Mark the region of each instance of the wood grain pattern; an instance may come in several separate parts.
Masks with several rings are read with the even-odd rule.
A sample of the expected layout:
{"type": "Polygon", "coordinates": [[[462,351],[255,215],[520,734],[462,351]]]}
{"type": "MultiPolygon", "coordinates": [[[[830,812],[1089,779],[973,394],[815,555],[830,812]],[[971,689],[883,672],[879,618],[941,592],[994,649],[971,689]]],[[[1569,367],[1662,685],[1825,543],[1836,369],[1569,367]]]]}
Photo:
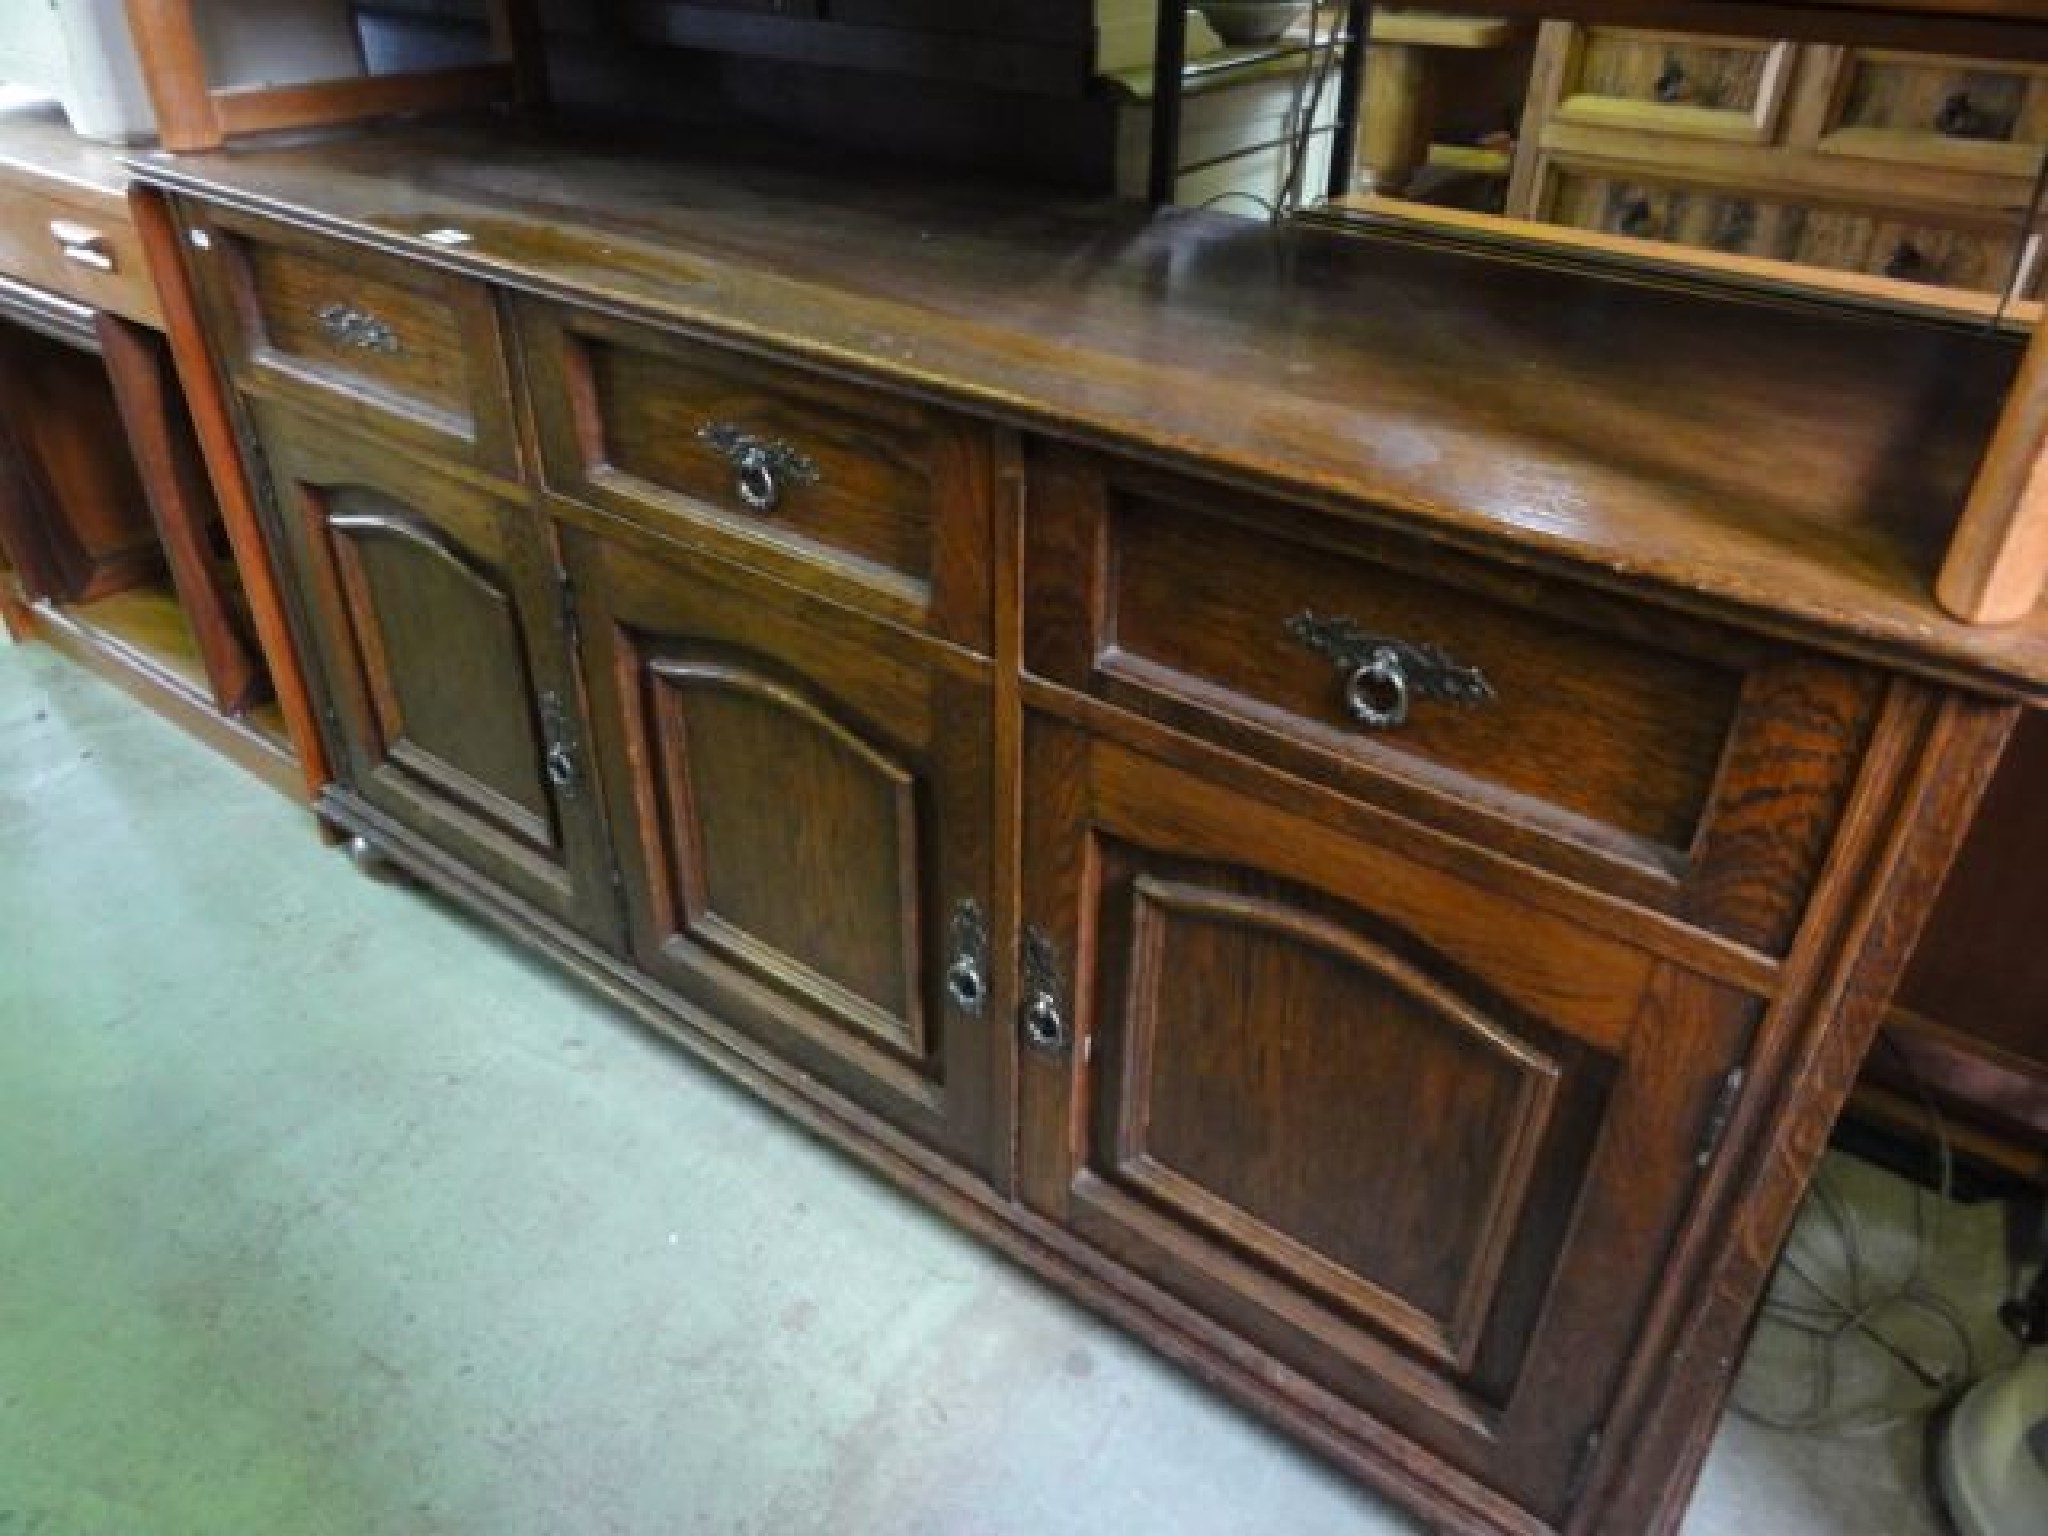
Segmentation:
{"type": "Polygon", "coordinates": [[[127,433],[100,357],[14,327],[0,328],[0,412],[17,455],[0,535],[7,538],[11,561],[27,580],[30,593],[63,602],[84,602],[157,578],[164,566],[140,472],[132,456],[108,446],[122,443],[127,433]]]}
{"type": "Polygon", "coordinates": [[[1036,675],[1447,826],[1459,824],[1439,799],[1486,808],[1488,842],[1773,951],[1783,949],[1835,824],[1876,704],[1874,674],[1783,653],[1710,625],[1682,625],[1531,578],[1512,579],[1394,536],[1347,531],[1280,505],[1082,454],[1047,449],[1035,455],[1026,598],[1027,663],[1036,675]],[[1305,611],[1350,617],[1395,637],[1434,645],[1487,674],[1497,697],[1476,707],[1418,701],[1403,727],[1371,733],[1347,715],[1343,673],[1289,634],[1288,619],[1305,611]]]}
{"type": "Polygon", "coordinates": [[[1006,1160],[1007,1113],[990,1099],[993,1051],[987,1019],[960,1008],[944,991],[954,911],[965,900],[988,912],[992,781],[986,664],[942,660],[916,639],[661,540],[597,539],[573,528],[563,532],[583,619],[598,761],[621,824],[619,845],[634,962],[681,1000],[710,1010],[972,1168],[991,1171],[1006,1160]]]}
{"type": "Polygon", "coordinates": [[[511,411],[509,367],[492,302],[483,287],[372,252],[307,237],[292,230],[210,213],[191,225],[209,242],[192,263],[227,369],[246,390],[333,412],[349,424],[385,432],[509,480],[519,473],[511,411]]]}
{"type": "Polygon", "coordinates": [[[2014,710],[1898,684],[1893,689],[1777,1002],[1765,1022],[1750,1081],[1727,1133],[1742,1155],[1725,1160],[1671,1267],[1671,1282],[1649,1332],[1670,1342],[1637,1364],[1617,1410],[1638,1424],[1623,1454],[1609,1448],[1593,1472],[1582,1530],[1675,1532],[1734,1375],[1753,1310],[1889,998],[2014,722],[2014,710]]]}
{"type": "Polygon", "coordinates": [[[1625,1355],[1648,1278],[1594,1260],[1577,1235],[1591,1229],[1647,1265],[1680,1228],[1692,1150],[1714,1081],[1746,1043],[1755,1007],[1614,949],[1583,948],[1561,965],[1537,914],[1501,908],[1490,891],[1426,879],[1394,851],[1348,843],[1294,814],[1042,721],[1032,722],[1030,804],[1079,819],[1037,823],[1048,852],[1027,870],[1026,911],[1073,967],[1076,1049],[1065,1063],[1033,1058],[1027,1070],[1022,1172],[1028,1196],[1083,1237],[1351,1397],[1454,1464],[1477,1470],[1548,1520],[1569,1506],[1570,1462],[1625,1355]],[[1410,966],[1430,978],[1420,1003],[1410,966]]]}
{"type": "Polygon", "coordinates": [[[184,242],[167,197],[139,185],[130,190],[130,208],[166,322],[166,340],[235,564],[251,625],[277,705],[289,754],[296,760],[305,797],[309,800],[329,778],[328,761],[268,540],[259,520],[248,467],[242,459],[233,412],[205,330],[193,283],[179,251],[184,242]]]}
{"type": "Polygon", "coordinates": [[[516,322],[532,386],[543,473],[550,488],[804,583],[823,577],[855,603],[982,650],[987,648],[989,452],[985,430],[908,399],[767,365],[673,334],[533,304],[519,307],[516,322]],[[799,455],[809,470],[777,473],[775,505],[756,509],[742,499],[737,461],[703,435],[721,428],[799,455]]]}
{"type": "Polygon", "coordinates": [[[445,844],[566,924],[608,945],[618,933],[607,838],[562,621],[552,554],[539,513],[330,424],[265,403],[254,410],[280,509],[286,570],[306,611],[326,704],[334,712],[337,761],[357,790],[390,814],[445,844]],[[551,782],[543,756],[564,743],[573,767],[570,784],[551,782]]]}
{"type": "Polygon", "coordinates": [[[407,529],[384,571],[304,568],[333,633],[321,669],[352,745],[419,713],[462,727],[462,705],[430,687],[435,629],[500,641],[461,666],[501,696],[429,756],[502,789],[501,833],[520,809],[525,693],[581,669],[595,793],[555,816],[594,835],[584,905],[521,875],[417,760],[410,802],[358,761],[322,805],[734,1070],[843,1136],[1447,1529],[1634,1534],[1674,1520],[1739,1331],[1846,1080],[1837,1034],[1867,1031],[2010,713],[1863,663],[2007,687],[2027,637],[1947,639],[1881,570],[1937,548],[1948,503],[2014,351],[1937,329],[1723,305],[1501,263],[1465,267],[1420,244],[1339,244],[870,180],[852,197],[811,172],[608,160],[503,142],[464,162],[428,129],[384,142],[238,158],[210,200],[282,208],[310,245],[353,241],[520,314],[509,414],[538,448],[519,499],[444,444],[434,469],[397,424],[357,437],[349,396],[329,389],[301,417],[247,382],[305,542],[407,529]],[[1329,740],[1327,663],[1306,682],[1279,651],[1297,587],[1325,608],[1375,601],[1452,653],[1473,640],[1536,713],[1370,758],[1329,740]],[[792,536],[742,536],[676,435],[672,395],[738,405],[845,462],[849,499],[792,536]],[[945,992],[964,902],[995,918],[996,1015],[945,992]],[[1654,339],[1704,352],[1689,417],[1648,398],[1654,339]],[[1847,392],[1839,419],[1773,425],[1767,406],[1793,397],[1758,358],[1847,392]],[[1280,296],[1367,290],[1414,313],[1275,312],[1280,296]],[[1745,529],[1776,553],[1770,598],[1728,585],[1745,529]],[[928,604],[860,577],[929,544],[928,604]],[[945,489],[915,431],[938,419],[968,442],[945,489]],[[615,953],[594,923],[613,857],[626,923],[615,953]],[[590,489],[628,458],[641,485],[609,503],[590,489]],[[896,545],[892,510],[920,500],[930,530],[896,545]],[[401,624],[346,627],[351,610],[411,609],[401,624]],[[275,200],[320,164],[318,202],[275,200]],[[1911,530],[1874,509],[1913,498],[1911,530]],[[471,238],[431,248],[432,219],[471,238]],[[574,612],[541,595],[564,572],[574,612]]]}
{"type": "Polygon", "coordinates": [[[1994,632],[1935,617],[1928,588],[2018,356],[2010,339],[1711,299],[1389,239],[1266,229],[1218,215],[1163,214],[820,166],[623,156],[589,144],[423,127],[319,147],[145,165],[141,174],[227,201],[281,207],[428,261],[629,311],[923,395],[1290,493],[1363,520],[1404,521],[1448,540],[1981,687],[2048,694],[2048,622],[1994,632]],[[418,237],[450,225],[473,237],[453,252],[418,237]],[[1667,386],[1674,358],[1686,360],[1683,408],[1667,386]]]}
{"type": "Polygon", "coordinates": [[[101,353],[148,501],[167,568],[204,662],[213,703],[225,715],[240,715],[270,695],[270,684],[240,609],[238,584],[214,550],[213,535],[219,512],[195,442],[189,413],[177,388],[165,343],[156,334],[104,312],[98,318],[101,353]]]}

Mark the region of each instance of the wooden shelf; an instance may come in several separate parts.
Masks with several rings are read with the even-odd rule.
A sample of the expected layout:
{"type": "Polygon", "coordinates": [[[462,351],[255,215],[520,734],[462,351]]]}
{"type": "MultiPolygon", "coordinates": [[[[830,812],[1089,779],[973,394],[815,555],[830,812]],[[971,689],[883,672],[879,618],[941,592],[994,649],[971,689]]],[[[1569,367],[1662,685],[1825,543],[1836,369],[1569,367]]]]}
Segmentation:
{"type": "Polygon", "coordinates": [[[167,583],[139,585],[82,605],[63,606],[42,602],[28,606],[29,622],[40,639],[118,686],[295,800],[302,790],[299,771],[281,715],[274,703],[266,703],[239,717],[222,716],[213,708],[205,666],[189,623],[167,583]]]}

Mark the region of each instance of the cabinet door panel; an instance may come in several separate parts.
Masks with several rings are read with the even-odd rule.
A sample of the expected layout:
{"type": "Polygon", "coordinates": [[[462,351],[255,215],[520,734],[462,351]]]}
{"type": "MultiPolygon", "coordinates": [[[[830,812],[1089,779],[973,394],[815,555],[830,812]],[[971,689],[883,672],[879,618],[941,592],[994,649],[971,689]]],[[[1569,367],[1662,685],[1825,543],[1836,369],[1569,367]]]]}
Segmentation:
{"type": "Polygon", "coordinates": [[[370,489],[336,486],[324,499],[324,521],[375,721],[371,752],[535,849],[546,850],[554,840],[553,813],[541,772],[542,750],[534,715],[532,670],[512,595],[496,573],[480,567],[407,507],[370,489]]]}
{"type": "Polygon", "coordinates": [[[676,996],[972,1166],[988,1169],[999,1142],[989,1039],[992,995],[987,945],[991,706],[984,665],[954,654],[942,663],[931,645],[689,550],[668,546],[651,553],[573,531],[565,532],[582,610],[600,756],[613,803],[634,808],[620,843],[633,960],[676,996]],[[947,968],[966,958],[982,986],[966,1005],[946,991],[947,968]]]}
{"type": "Polygon", "coordinates": [[[1055,957],[1055,999],[1071,1009],[1072,1044],[1062,1053],[1028,1052],[1022,1071],[1024,1193],[1033,1205],[1166,1290],[1223,1319],[1291,1367],[1341,1393],[1550,1521],[1568,1509],[1573,1461],[1602,1422],[1697,1178],[1700,1137],[1755,1025],[1756,1003],[1404,854],[1309,820],[1284,805],[1218,789],[1196,774],[1035,718],[1028,733],[1028,805],[1044,813],[1026,837],[1025,917],[1055,957]]]}
{"type": "Polygon", "coordinates": [[[924,1055],[925,1031],[916,973],[919,840],[916,824],[917,771],[899,756],[834,715],[816,691],[777,676],[745,658],[681,647],[646,660],[673,881],[672,930],[741,966],[779,982],[820,1012],[917,1060],[924,1055]]]}
{"type": "Polygon", "coordinates": [[[353,793],[552,916],[605,943],[616,943],[617,922],[602,815],[580,760],[583,732],[545,525],[532,509],[277,408],[259,407],[256,414],[277,493],[284,545],[308,609],[323,687],[334,715],[339,772],[353,793]]]}

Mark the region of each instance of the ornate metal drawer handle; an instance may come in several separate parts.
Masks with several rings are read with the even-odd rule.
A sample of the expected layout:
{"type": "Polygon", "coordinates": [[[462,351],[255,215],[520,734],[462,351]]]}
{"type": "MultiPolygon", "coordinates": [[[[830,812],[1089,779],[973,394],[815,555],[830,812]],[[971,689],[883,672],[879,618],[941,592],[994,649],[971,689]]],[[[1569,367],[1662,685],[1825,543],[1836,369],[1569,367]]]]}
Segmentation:
{"type": "Polygon", "coordinates": [[[971,1017],[980,1017],[988,997],[987,972],[988,937],[986,923],[978,904],[970,898],[960,902],[954,911],[952,925],[953,953],[946,972],[945,985],[951,999],[961,1012],[971,1017]]]}
{"type": "Polygon", "coordinates": [[[1900,240],[1885,263],[1881,273],[1886,277],[1906,281],[1933,281],[1939,278],[1921,249],[1910,240],[1900,240]]]}
{"type": "Polygon", "coordinates": [[[1617,230],[1622,234],[1638,238],[1653,238],[1656,234],[1656,219],[1653,207],[1647,198],[1636,196],[1623,205],[1617,220],[1617,230]]]}
{"type": "Polygon", "coordinates": [[[325,305],[317,311],[316,318],[323,332],[338,344],[389,355],[402,351],[398,334],[384,321],[372,314],[348,304],[337,302],[325,305]]]}
{"type": "Polygon", "coordinates": [[[544,747],[543,766],[548,783],[565,799],[575,799],[582,782],[580,747],[570,723],[570,715],[560,695],[551,689],[541,694],[540,709],[544,747]]]}
{"type": "Polygon", "coordinates": [[[1057,950],[1050,938],[1035,926],[1025,928],[1021,958],[1024,997],[1018,1011],[1018,1026],[1025,1045],[1038,1053],[1055,1057],[1064,1056],[1072,1043],[1072,1034],[1061,1006],[1062,988],[1057,950]]]}
{"type": "Polygon", "coordinates": [[[1286,621],[1287,633],[1306,647],[1330,659],[1344,676],[1343,693],[1347,713],[1367,729],[1388,730],[1405,724],[1413,702],[1420,699],[1471,706],[1492,701],[1497,695],[1480,669],[1459,663],[1437,647],[1374,634],[1346,617],[1320,617],[1305,610],[1286,621]]]}
{"type": "Polygon", "coordinates": [[[785,484],[816,484],[821,478],[816,464],[800,451],[783,442],[758,436],[728,423],[711,422],[700,428],[696,436],[733,465],[736,475],[736,491],[744,505],[758,513],[769,513],[779,504],[785,484]]]}
{"type": "Polygon", "coordinates": [[[1967,91],[1957,91],[1947,96],[1933,118],[1933,128],[1941,136],[1958,139],[1989,139],[2003,137],[2009,130],[1991,113],[1978,108],[1967,91]]]}

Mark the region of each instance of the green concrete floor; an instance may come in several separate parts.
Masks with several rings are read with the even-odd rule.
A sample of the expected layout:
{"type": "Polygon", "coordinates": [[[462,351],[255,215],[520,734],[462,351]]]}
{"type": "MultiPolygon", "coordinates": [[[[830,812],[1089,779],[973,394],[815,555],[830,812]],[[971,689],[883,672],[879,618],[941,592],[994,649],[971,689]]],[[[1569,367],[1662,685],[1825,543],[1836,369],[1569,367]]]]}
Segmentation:
{"type": "MultiPolygon", "coordinates": [[[[418,893],[368,882],[313,837],[306,816],[108,687],[39,648],[0,645],[0,1536],[597,1536],[919,1536],[1396,1536],[1415,1527],[1130,1343],[786,1126],[530,959],[418,893]]],[[[1688,1536],[1862,1535],[1929,1530],[1910,1437],[1827,1445],[1730,1423],[1718,1444],[1688,1536]]]]}

